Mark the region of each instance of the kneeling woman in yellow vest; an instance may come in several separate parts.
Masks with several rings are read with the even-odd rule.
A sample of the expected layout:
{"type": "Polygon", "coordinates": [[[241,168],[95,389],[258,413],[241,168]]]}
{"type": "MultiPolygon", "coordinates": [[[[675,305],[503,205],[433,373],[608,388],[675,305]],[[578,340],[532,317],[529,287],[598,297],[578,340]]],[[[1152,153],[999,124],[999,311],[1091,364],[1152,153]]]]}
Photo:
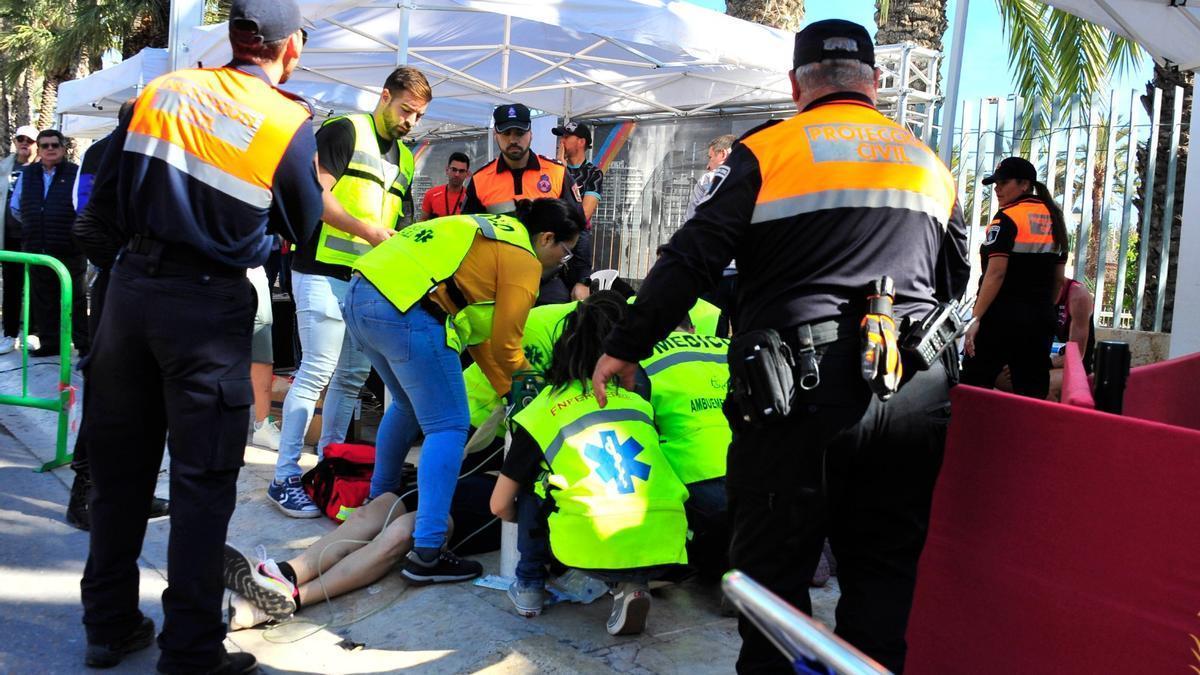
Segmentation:
{"type": "Polygon", "coordinates": [[[370,493],[372,498],[400,487],[402,462],[421,431],[425,437],[418,466],[419,507],[415,524],[413,551],[408,555],[402,574],[414,584],[467,580],[481,574],[481,565],[441,551],[445,540],[448,512],[461,463],[468,429],[468,408],[458,350],[468,348],[498,393],[508,394],[512,373],[527,366],[521,347],[523,329],[544,272],[556,268],[576,241],[584,223],[575,210],[555,198],[521,203],[514,217],[493,215],[450,216],[412,225],[354,261],[355,275],[346,294],[343,311],[350,336],[371,362],[393,397],[378,430],[375,468],[370,493]]]}
{"type": "Polygon", "coordinates": [[[589,374],[602,352],[602,340],[625,312],[626,304],[617,294],[605,292],[591,296],[567,317],[546,374],[547,388],[513,418],[513,440],[492,497],[492,511],[503,519],[518,522],[518,546],[521,558],[509,596],[523,616],[538,615],[545,598],[546,567],[550,554],[569,567],[583,569],[611,584],[615,602],[607,624],[609,634],[633,634],[643,631],[650,605],[648,582],[686,561],[687,522],[683,505],[689,494],[661,451],[650,403],[637,393],[610,388],[608,408],[600,409],[590,391],[589,374]]]}

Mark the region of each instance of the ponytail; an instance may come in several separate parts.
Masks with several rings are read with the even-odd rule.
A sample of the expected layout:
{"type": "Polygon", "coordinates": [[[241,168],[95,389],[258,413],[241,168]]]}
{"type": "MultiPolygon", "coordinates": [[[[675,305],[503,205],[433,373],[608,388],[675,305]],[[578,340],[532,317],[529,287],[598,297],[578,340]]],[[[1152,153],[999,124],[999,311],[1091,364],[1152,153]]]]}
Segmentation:
{"type": "Polygon", "coordinates": [[[576,310],[565,318],[562,333],[553,347],[550,365],[546,373],[546,379],[549,385],[556,389],[564,388],[574,381],[580,381],[586,392],[596,364],[603,352],[603,342],[625,313],[627,305],[620,295],[611,291],[599,291],[579,304],[576,310]]]}
{"type": "Polygon", "coordinates": [[[1056,246],[1062,254],[1069,253],[1069,242],[1067,229],[1063,212],[1053,198],[1047,186],[1040,181],[1034,180],[1033,184],[1037,197],[1047,209],[1051,215],[1053,239],[1056,246]]]}

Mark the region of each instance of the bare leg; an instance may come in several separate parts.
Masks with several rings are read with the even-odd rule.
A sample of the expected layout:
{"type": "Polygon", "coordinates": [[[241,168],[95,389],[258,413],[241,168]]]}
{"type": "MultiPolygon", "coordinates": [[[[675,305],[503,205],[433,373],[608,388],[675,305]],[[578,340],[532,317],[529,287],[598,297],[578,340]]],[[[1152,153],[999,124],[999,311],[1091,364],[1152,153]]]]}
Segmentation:
{"type": "Polygon", "coordinates": [[[251,378],[254,395],[255,421],[261,423],[268,417],[271,406],[273,370],[273,364],[253,362],[251,366],[251,378]]]}
{"type": "MultiPolygon", "coordinates": [[[[300,585],[299,596],[302,606],[346,593],[368,585],[384,577],[412,547],[412,535],[415,522],[415,513],[406,513],[394,518],[385,530],[368,544],[358,547],[322,573],[321,577],[300,585]]],[[[348,549],[349,545],[336,547],[348,549]]],[[[404,507],[399,507],[396,511],[402,511],[404,507]]],[[[329,557],[332,550],[324,556],[329,557]]]]}
{"type": "Polygon", "coordinates": [[[1048,372],[1050,373],[1049,390],[1047,400],[1055,402],[1059,401],[1061,397],[1063,380],[1063,369],[1053,368],[1048,372]]]}
{"type": "MultiPolygon", "coordinates": [[[[366,505],[355,510],[347,520],[335,530],[330,532],[293,559],[287,561],[296,574],[298,586],[317,578],[318,573],[324,573],[344,558],[366,544],[352,542],[353,540],[370,542],[375,539],[383,529],[384,521],[397,499],[396,494],[386,493],[376,498],[366,505]]],[[[392,514],[393,522],[407,512],[401,503],[392,514]]]]}

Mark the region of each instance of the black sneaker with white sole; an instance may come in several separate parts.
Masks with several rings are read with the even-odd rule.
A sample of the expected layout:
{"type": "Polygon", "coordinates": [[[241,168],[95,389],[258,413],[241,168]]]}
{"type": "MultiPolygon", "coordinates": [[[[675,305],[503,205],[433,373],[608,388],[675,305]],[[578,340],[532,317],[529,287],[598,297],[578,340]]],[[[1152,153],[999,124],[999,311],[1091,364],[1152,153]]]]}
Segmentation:
{"type": "Polygon", "coordinates": [[[411,585],[422,585],[466,581],[480,576],[483,570],[482,565],[475,561],[460,558],[448,550],[441,550],[437,557],[432,560],[427,561],[414,549],[407,554],[402,574],[411,585]]]}
{"type": "Polygon", "coordinates": [[[278,570],[273,561],[267,560],[257,563],[231,545],[226,544],[224,550],[223,581],[226,588],[239,594],[261,609],[273,618],[281,619],[286,618],[295,612],[295,588],[278,570]]]}

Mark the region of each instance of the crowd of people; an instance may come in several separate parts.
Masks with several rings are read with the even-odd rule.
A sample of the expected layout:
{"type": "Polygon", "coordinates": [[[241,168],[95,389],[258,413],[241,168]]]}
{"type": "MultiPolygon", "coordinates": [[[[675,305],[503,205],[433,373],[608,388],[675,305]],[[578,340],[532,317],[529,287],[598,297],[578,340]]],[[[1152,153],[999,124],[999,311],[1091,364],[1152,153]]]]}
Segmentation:
{"type": "MultiPolygon", "coordinates": [[[[904,669],[904,633],[959,367],[954,348],[925,364],[893,354],[866,376],[865,316],[885,315],[895,331],[966,292],[968,275],[967,231],[950,174],[927,146],[877,111],[874,46],[862,26],[838,20],[816,22],[798,33],[790,77],[798,115],[713,141],[683,225],[638,290],[593,278],[589,229],[602,193],[603,173],[587,160],[593,129],[570,120],[555,128],[562,162],[532,152],[531,110],[516,101],[495,107],[496,159],[474,170],[466,153],[450,154],[443,183],[412,200],[415,160],[404,141],[435,97],[422,72],[402,66],[386,77],[374,111],[333,117],[313,131],[309,106],[281,88],[305,49],[300,12],[291,0],[234,0],[229,14],[233,62],[221,68],[180,70],[158,78],[122,109],[116,132],[91,148],[81,168],[68,161],[62,133],[21,127],[0,172],[8,197],[0,222],[5,249],[52,255],[71,272],[73,335],[59,336],[57,280],[36,266],[30,276],[34,339],[20,333],[20,266],[4,264],[3,352],[18,346],[49,357],[73,340],[87,386],[69,518],[92,535],[82,586],[88,667],[110,667],[155,640],[155,624],[138,609],[137,561],[148,518],[170,513],[160,672],[254,672],[254,656],[225,653],[224,633],[289,617],[306,606],[373,583],[396,567],[410,585],[459,582],[482,575],[477,534],[495,518],[517,523],[519,559],[508,596],[523,617],[543,613],[550,576],[572,567],[607,583],[614,599],[606,630],[616,636],[644,631],[651,604],[650,582],[694,574],[707,583],[736,566],[803,611],[826,547],[837,559],[841,588],[836,632],[896,673],[904,669]],[[300,455],[321,394],[325,394],[317,452],[345,440],[359,394],[373,369],[391,396],[377,432],[370,492],[341,526],[284,563],[225,540],[247,441],[279,452],[266,497],[287,517],[323,515],[301,481],[300,455]],[[263,266],[286,254],[301,355],[277,426],[269,417],[272,370],[271,316],[273,276],[263,266]],[[170,505],[152,494],[165,447],[170,457],[170,505]],[[897,143],[903,152],[862,152],[872,143],[897,143]],[[88,305],[87,260],[99,271],[88,305]],[[415,480],[405,461],[419,444],[415,480]]],[[[1014,156],[985,178],[1002,205],[979,250],[984,271],[965,347],[962,381],[1044,398],[1051,392],[1052,351],[1068,340],[1091,345],[1091,298],[1063,272],[1068,244],[1062,214],[1030,163],[1014,156]]],[[[744,616],[739,671],[790,671],[789,663],[744,616]]]]}

